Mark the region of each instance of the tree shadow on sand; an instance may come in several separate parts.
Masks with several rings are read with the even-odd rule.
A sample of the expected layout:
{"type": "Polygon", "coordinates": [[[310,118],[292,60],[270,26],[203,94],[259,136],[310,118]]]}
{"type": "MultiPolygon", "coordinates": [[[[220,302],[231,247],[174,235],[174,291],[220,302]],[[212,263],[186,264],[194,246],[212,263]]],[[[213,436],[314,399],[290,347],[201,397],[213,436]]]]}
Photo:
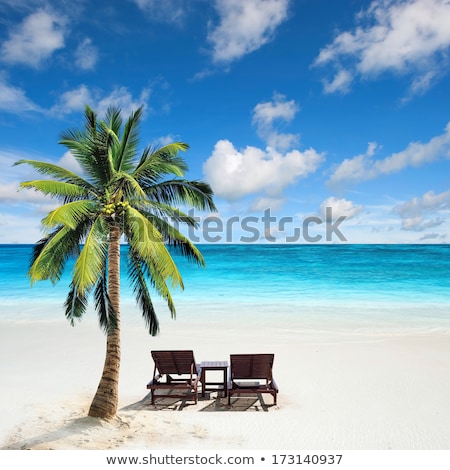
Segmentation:
{"type": "Polygon", "coordinates": [[[260,395],[233,397],[229,407],[227,399],[217,392],[212,392],[200,397],[196,406],[190,397],[183,398],[175,397],[160,397],[156,399],[155,404],[151,405],[151,397],[149,393],[140,400],[121,408],[118,415],[111,420],[107,420],[80,415],[83,411],[77,416],[67,416],[57,422],[52,423],[49,417],[41,416],[26,429],[19,425],[10,438],[1,446],[0,450],[34,450],[71,449],[75,448],[84,449],[115,449],[120,448],[136,435],[140,435],[142,423],[132,417],[134,413],[145,412],[177,411],[198,412],[232,412],[268,412],[270,408],[278,410],[278,406],[264,403],[264,398],[260,395]]]}
{"type": "MultiPolygon", "coordinates": [[[[84,416],[82,417],[69,419],[65,424],[54,429],[28,438],[18,437],[17,440],[10,438],[10,442],[1,448],[1,450],[19,450],[42,449],[51,450],[57,448],[67,448],[66,442],[72,442],[71,448],[76,443],[75,447],[87,449],[91,448],[96,449],[99,443],[93,436],[102,434],[105,428],[113,432],[117,431],[119,433],[130,426],[118,416],[111,420],[106,420],[84,416]],[[89,444],[92,443],[92,448],[89,444]]],[[[19,426],[18,430],[20,433],[21,429],[19,426]]]]}

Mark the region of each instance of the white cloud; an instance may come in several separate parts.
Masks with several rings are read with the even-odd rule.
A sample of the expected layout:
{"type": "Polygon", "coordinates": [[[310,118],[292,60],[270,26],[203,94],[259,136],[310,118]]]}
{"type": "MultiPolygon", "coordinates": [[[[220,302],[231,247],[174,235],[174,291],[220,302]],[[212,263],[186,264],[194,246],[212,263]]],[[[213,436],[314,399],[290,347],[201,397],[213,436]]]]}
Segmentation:
{"type": "Polygon", "coordinates": [[[91,92],[86,85],[83,84],[73,90],[69,90],[61,94],[58,100],[58,104],[53,107],[51,111],[57,114],[66,114],[78,111],[84,110],[85,106],[93,102],[93,98],[91,92]]]}
{"type": "Polygon", "coordinates": [[[426,234],[420,238],[420,241],[433,240],[437,240],[443,242],[446,238],[446,234],[431,233],[427,233],[429,234],[426,234]]]}
{"type": "MultiPolygon", "coordinates": [[[[46,160],[39,155],[28,155],[0,150],[0,166],[6,170],[0,174],[0,203],[1,207],[0,220],[0,243],[31,243],[42,238],[41,226],[40,222],[43,216],[61,204],[58,200],[42,194],[32,189],[25,189],[19,190],[21,182],[45,178],[28,165],[13,166],[14,162],[24,159],[46,160]]],[[[56,163],[79,173],[80,168],[71,154],[67,151],[56,163]]]]}
{"type": "Polygon", "coordinates": [[[112,105],[118,106],[121,108],[123,116],[128,116],[143,104],[146,109],[150,93],[150,89],[143,89],[138,97],[135,99],[127,88],[123,86],[114,88],[112,92],[107,96],[99,100],[94,108],[100,115],[104,115],[108,107],[112,105]]]}
{"type": "Polygon", "coordinates": [[[293,100],[287,101],[284,95],[275,93],[272,101],[260,103],[254,107],[252,122],[257,127],[257,132],[267,145],[265,150],[252,146],[248,146],[242,150],[237,150],[229,140],[224,139],[217,142],[212,154],[204,164],[203,170],[207,180],[212,186],[215,194],[229,201],[234,201],[249,195],[258,195],[257,199],[253,201],[252,210],[260,209],[265,203],[270,203],[272,207],[280,208],[283,203],[283,199],[280,195],[284,188],[313,173],[323,161],[324,157],[312,148],[302,151],[292,147],[298,143],[298,135],[281,133],[274,127],[277,122],[291,122],[298,110],[298,106],[293,100]]]}
{"type": "Polygon", "coordinates": [[[179,140],[178,138],[171,134],[167,134],[169,135],[161,136],[155,140],[154,145],[156,145],[158,147],[166,146],[166,145],[170,144],[179,140]]]}
{"type": "MultiPolygon", "coordinates": [[[[335,220],[341,217],[345,217],[346,219],[350,219],[355,217],[362,212],[364,206],[360,205],[355,205],[353,202],[343,198],[339,199],[334,197],[330,197],[323,201],[319,211],[324,220],[332,218],[331,219],[335,220]]],[[[327,220],[331,222],[333,220],[327,220]]]]}
{"type": "Polygon", "coordinates": [[[286,150],[292,147],[298,143],[299,136],[295,134],[279,133],[275,128],[275,122],[291,122],[294,118],[299,108],[294,100],[286,101],[285,95],[274,93],[273,101],[260,103],[256,105],[253,111],[253,117],[252,122],[256,125],[258,135],[271,147],[281,150],[286,150]]]}
{"type": "Polygon", "coordinates": [[[90,70],[94,69],[98,59],[98,49],[92,44],[92,40],[89,38],[85,38],[78,46],[75,52],[75,65],[83,70],[90,70]]]}
{"type": "Polygon", "coordinates": [[[446,221],[443,218],[435,215],[440,213],[444,213],[448,214],[450,210],[450,190],[437,194],[432,191],[427,192],[421,197],[415,197],[411,200],[394,207],[393,211],[400,216],[403,230],[414,231],[422,231],[442,225],[446,221]]]}
{"type": "Polygon", "coordinates": [[[344,183],[360,183],[367,180],[373,179],[379,176],[398,172],[410,166],[418,167],[445,157],[450,158],[450,123],[448,123],[443,134],[434,137],[425,143],[415,142],[410,143],[405,149],[380,160],[375,160],[372,158],[376,148],[376,144],[370,144],[367,153],[349,159],[345,159],[334,171],[328,182],[331,187],[338,186],[344,183]]]}
{"type": "Polygon", "coordinates": [[[285,201],[283,198],[267,197],[261,197],[252,202],[250,209],[253,212],[262,212],[268,209],[274,212],[278,211],[283,205],[285,201]]]}
{"type": "Polygon", "coordinates": [[[0,110],[12,113],[18,113],[30,111],[59,116],[76,112],[84,111],[86,104],[103,116],[109,106],[116,105],[121,108],[124,116],[128,116],[133,111],[142,105],[148,109],[148,101],[150,94],[150,89],[146,88],[142,90],[139,96],[134,97],[128,89],[124,86],[116,87],[107,95],[99,89],[90,89],[84,83],[76,88],[66,91],[59,96],[55,105],[49,109],[42,108],[28,98],[23,90],[7,83],[0,74],[0,110]]]}
{"type": "Polygon", "coordinates": [[[347,93],[353,80],[352,74],[347,71],[342,69],[338,71],[331,81],[324,80],[324,93],[334,93],[336,92],[347,93]]]}
{"type": "Polygon", "coordinates": [[[358,26],[352,31],[346,31],[337,35],[333,42],[321,50],[314,64],[318,66],[331,64],[338,69],[333,79],[325,82],[325,91],[329,93],[338,91],[345,92],[356,77],[373,78],[386,71],[412,75],[412,82],[409,93],[422,93],[430,87],[435,78],[448,70],[444,58],[450,47],[450,2],[446,0],[376,0],[371,3],[370,7],[357,16],[358,26]]]}
{"type": "Polygon", "coordinates": [[[41,111],[40,107],[32,101],[26,96],[25,91],[17,87],[8,84],[4,78],[0,74],[0,110],[12,113],[20,113],[28,111],[41,111]]]}
{"type": "Polygon", "coordinates": [[[3,43],[1,51],[1,56],[4,61],[11,64],[23,64],[35,67],[39,66],[43,61],[51,56],[55,51],[64,47],[64,33],[65,19],[57,15],[41,10],[39,10],[25,18],[21,25],[16,28],[10,33],[9,38],[3,43]]]}
{"type": "Polygon", "coordinates": [[[239,58],[258,49],[271,40],[280,24],[286,20],[288,16],[289,0],[215,0],[216,9],[220,17],[219,25],[209,31],[208,40],[213,45],[213,60],[217,63],[229,63],[239,58]]]}
{"type": "Polygon", "coordinates": [[[168,23],[180,23],[185,15],[186,3],[184,0],[134,0],[138,7],[146,13],[150,19],[168,23]]]}
{"type": "Polygon", "coordinates": [[[83,171],[83,169],[70,151],[67,151],[60,159],[56,164],[65,168],[79,175],[82,175],[83,171]]]}
{"type": "Polygon", "coordinates": [[[132,112],[142,105],[147,109],[150,92],[149,88],[143,89],[138,97],[134,97],[128,89],[123,86],[114,88],[106,97],[104,93],[97,89],[92,90],[83,84],[76,88],[65,92],[61,94],[56,105],[49,111],[54,114],[66,114],[79,111],[83,111],[87,104],[101,116],[103,116],[109,106],[115,105],[120,107],[124,116],[128,117],[132,112]]]}
{"type": "Polygon", "coordinates": [[[295,150],[283,154],[270,147],[265,150],[250,146],[241,151],[237,150],[229,140],[221,140],[216,143],[212,154],[205,163],[203,168],[206,179],[211,185],[216,195],[232,201],[248,195],[264,192],[272,196],[279,194],[285,187],[314,172],[322,161],[324,157],[311,148],[303,152],[295,150]]]}
{"type": "Polygon", "coordinates": [[[10,211],[16,213],[16,206],[21,206],[21,211],[30,212],[41,216],[42,212],[47,212],[55,208],[57,204],[54,200],[42,194],[32,190],[19,190],[20,186],[20,182],[41,178],[32,168],[27,165],[12,166],[15,162],[21,159],[39,159],[34,156],[17,154],[13,152],[4,151],[0,150],[0,166],[6,170],[0,176],[0,203],[3,203],[3,212],[10,211]]]}

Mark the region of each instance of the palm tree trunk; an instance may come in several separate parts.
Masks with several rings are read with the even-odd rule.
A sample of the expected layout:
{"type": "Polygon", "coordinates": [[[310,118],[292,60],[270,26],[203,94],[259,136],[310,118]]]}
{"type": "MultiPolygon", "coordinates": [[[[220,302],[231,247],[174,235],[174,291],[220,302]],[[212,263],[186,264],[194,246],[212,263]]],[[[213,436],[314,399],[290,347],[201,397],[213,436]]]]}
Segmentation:
{"type": "Polygon", "coordinates": [[[94,417],[105,418],[107,419],[115,416],[118,408],[118,392],[120,361],[120,239],[121,233],[119,225],[112,225],[111,227],[108,251],[108,290],[111,302],[117,315],[117,323],[116,328],[108,332],[107,336],[106,355],[102,376],[96,393],[93,399],[88,415],[94,417]]]}

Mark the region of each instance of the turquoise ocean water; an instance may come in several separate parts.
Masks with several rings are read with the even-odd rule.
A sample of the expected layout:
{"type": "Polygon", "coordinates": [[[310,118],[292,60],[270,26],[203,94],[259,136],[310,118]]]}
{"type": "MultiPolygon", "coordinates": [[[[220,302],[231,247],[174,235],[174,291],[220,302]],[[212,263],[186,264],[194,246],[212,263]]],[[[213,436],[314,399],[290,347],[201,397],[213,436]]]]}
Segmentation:
{"type": "MultiPolygon", "coordinates": [[[[178,310],[196,310],[199,314],[222,315],[226,312],[244,314],[273,314],[274,308],[286,315],[307,316],[324,314],[328,315],[370,316],[372,322],[394,318],[406,322],[423,322],[435,327],[448,327],[450,320],[450,245],[258,245],[200,245],[207,264],[205,269],[197,267],[174,255],[185,282],[185,290],[174,294],[178,310]]],[[[26,274],[32,245],[0,245],[0,318],[26,319],[33,316],[33,306],[52,306],[44,311],[49,318],[62,315],[62,306],[70,280],[70,262],[61,281],[55,286],[46,281],[37,283],[31,288],[26,274]]],[[[124,279],[121,298],[126,302],[132,302],[132,292],[126,281],[126,246],[122,246],[124,279]]]]}

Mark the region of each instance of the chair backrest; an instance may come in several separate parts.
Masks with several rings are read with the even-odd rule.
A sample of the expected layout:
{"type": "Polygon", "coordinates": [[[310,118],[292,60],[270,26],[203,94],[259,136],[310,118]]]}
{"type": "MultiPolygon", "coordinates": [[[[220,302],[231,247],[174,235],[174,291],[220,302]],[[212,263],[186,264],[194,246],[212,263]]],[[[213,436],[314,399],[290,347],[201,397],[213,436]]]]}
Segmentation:
{"type": "Polygon", "coordinates": [[[160,374],[189,374],[196,371],[194,355],[192,350],[175,350],[173,351],[152,351],[152,356],[155,363],[155,366],[158,370],[160,374]]]}
{"type": "Polygon", "coordinates": [[[231,373],[231,379],[265,379],[269,381],[272,380],[272,370],[274,359],[274,354],[237,354],[233,355],[230,355],[231,373]]]}

